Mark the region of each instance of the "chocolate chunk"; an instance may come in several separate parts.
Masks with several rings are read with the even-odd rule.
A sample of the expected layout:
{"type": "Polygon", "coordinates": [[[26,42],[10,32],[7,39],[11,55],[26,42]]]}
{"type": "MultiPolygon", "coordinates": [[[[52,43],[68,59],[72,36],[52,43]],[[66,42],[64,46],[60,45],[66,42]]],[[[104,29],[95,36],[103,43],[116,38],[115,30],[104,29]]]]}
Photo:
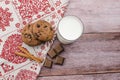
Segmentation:
{"type": "Polygon", "coordinates": [[[65,58],[60,56],[57,56],[55,62],[56,63],[54,64],[63,65],[65,58]]]}
{"type": "Polygon", "coordinates": [[[37,24],[37,28],[40,28],[40,26],[41,25],[37,24]]]}
{"type": "Polygon", "coordinates": [[[59,55],[62,51],[63,53],[64,49],[63,46],[59,43],[58,43],[56,44],[55,44],[54,48],[53,48],[57,55],[59,55]]]}
{"type": "Polygon", "coordinates": [[[44,67],[51,68],[52,68],[52,66],[53,62],[47,58],[46,59],[44,63],[44,67]]]}
{"type": "Polygon", "coordinates": [[[51,49],[48,51],[48,55],[52,58],[55,58],[57,55],[53,49],[51,49]]]}

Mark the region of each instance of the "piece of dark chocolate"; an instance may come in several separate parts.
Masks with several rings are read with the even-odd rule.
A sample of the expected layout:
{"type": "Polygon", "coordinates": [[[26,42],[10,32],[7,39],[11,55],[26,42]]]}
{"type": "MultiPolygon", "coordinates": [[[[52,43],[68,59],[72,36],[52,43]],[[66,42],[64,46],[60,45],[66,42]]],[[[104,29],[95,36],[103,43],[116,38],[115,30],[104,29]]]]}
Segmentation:
{"type": "Polygon", "coordinates": [[[48,51],[48,55],[52,58],[55,58],[57,55],[53,49],[51,49],[48,51]]]}
{"type": "Polygon", "coordinates": [[[55,62],[55,64],[62,65],[63,65],[65,58],[61,56],[57,56],[55,62]]]}
{"type": "Polygon", "coordinates": [[[52,68],[52,66],[53,62],[47,58],[46,59],[44,63],[44,67],[51,68],[52,68]]]}
{"type": "Polygon", "coordinates": [[[55,44],[54,48],[53,48],[57,55],[59,55],[62,51],[63,53],[64,49],[63,46],[59,43],[58,43],[56,44],[55,44]]]}

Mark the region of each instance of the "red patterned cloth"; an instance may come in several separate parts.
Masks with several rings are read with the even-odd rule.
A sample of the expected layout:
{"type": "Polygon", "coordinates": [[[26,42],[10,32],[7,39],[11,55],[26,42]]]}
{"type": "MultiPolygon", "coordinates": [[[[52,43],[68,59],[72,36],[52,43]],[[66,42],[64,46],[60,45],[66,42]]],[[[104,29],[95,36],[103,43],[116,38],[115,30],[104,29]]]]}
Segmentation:
{"type": "Polygon", "coordinates": [[[52,40],[51,42],[46,42],[46,43],[39,46],[33,47],[31,47],[23,43],[21,39],[21,34],[20,32],[24,25],[28,24],[26,23],[34,22],[40,19],[45,20],[51,23],[54,30],[56,31],[59,20],[63,17],[65,11],[69,0],[0,0],[0,80],[36,80],[36,78],[38,75],[43,64],[44,63],[38,63],[34,61],[18,56],[14,55],[17,50],[19,53],[19,49],[17,48],[18,44],[19,46],[23,46],[25,48],[31,53],[36,56],[45,58],[46,56],[47,51],[50,49],[50,45],[52,44],[52,40]]]}

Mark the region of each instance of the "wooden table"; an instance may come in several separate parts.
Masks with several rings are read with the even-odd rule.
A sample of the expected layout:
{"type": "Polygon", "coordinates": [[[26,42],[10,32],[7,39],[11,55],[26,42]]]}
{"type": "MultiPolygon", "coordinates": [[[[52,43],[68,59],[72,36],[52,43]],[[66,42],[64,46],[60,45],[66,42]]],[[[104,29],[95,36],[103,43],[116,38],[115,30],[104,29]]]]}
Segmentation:
{"type": "Polygon", "coordinates": [[[54,65],[52,69],[42,68],[41,72],[38,78],[38,80],[120,80],[120,73],[117,73],[115,72],[118,71],[120,72],[120,0],[70,0],[70,4],[68,7],[68,9],[65,15],[75,15],[81,19],[83,21],[85,29],[84,28],[84,33],[82,36],[82,37],[72,44],[68,45],[64,45],[65,50],[61,55],[65,57],[66,58],[65,62],[63,66],[54,65]],[[106,72],[108,72],[103,74],[104,70],[106,72]]]}

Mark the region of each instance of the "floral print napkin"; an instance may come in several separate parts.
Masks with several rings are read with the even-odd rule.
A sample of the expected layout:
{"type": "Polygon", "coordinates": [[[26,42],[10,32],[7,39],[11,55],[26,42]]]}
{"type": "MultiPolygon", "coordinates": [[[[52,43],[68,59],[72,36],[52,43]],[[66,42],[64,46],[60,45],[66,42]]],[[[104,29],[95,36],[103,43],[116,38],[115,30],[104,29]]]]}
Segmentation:
{"type": "Polygon", "coordinates": [[[32,22],[36,21],[40,19],[45,20],[51,23],[54,30],[56,31],[59,20],[63,17],[65,11],[68,4],[69,0],[0,0],[0,80],[36,80],[37,75],[38,76],[42,66],[43,66],[43,63],[38,63],[34,61],[28,59],[15,55],[15,52],[20,50],[16,47],[19,45],[22,46],[28,50],[28,51],[34,55],[39,57],[43,57],[45,59],[47,51],[49,50],[51,45],[53,42],[54,41],[44,43],[44,44],[38,46],[32,47],[29,46],[23,43],[21,39],[21,30],[24,26],[25,25],[31,22],[32,22]]]}

